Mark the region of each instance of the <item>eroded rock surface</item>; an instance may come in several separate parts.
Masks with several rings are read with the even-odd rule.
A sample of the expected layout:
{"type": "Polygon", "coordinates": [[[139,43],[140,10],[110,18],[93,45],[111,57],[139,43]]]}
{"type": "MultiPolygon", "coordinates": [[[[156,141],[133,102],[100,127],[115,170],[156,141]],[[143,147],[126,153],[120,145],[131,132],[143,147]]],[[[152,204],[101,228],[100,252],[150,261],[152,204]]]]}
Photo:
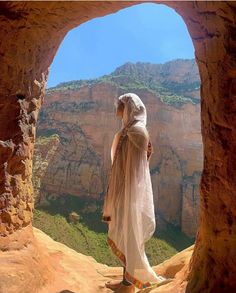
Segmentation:
{"type": "MultiPolygon", "coordinates": [[[[54,270],[53,281],[41,289],[38,293],[54,293],[68,291],[86,293],[113,292],[105,287],[105,282],[114,279],[122,280],[123,267],[111,267],[97,262],[90,256],[86,256],[77,252],[63,244],[55,241],[39,229],[34,228],[34,233],[41,249],[50,257],[54,270]]],[[[165,277],[173,279],[168,285],[164,285],[160,287],[154,288],[149,292],[173,292],[183,293],[186,285],[186,279],[183,283],[183,278],[187,278],[187,270],[190,258],[194,247],[192,246],[159,265],[154,267],[155,271],[165,277]]],[[[140,290],[136,289],[136,292],[147,292],[144,290],[140,290]]]]}

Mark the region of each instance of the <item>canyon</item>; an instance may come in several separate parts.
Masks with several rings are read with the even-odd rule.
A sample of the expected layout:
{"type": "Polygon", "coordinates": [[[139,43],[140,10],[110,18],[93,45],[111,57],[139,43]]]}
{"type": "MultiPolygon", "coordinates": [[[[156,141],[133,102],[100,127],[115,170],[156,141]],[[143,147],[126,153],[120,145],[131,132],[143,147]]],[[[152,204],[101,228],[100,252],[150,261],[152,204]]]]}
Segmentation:
{"type": "Polygon", "coordinates": [[[134,92],[140,96],[147,108],[148,118],[147,126],[149,130],[154,150],[150,163],[155,206],[158,224],[158,229],[165,229],[165,224],[170,224],[180,227],[181,231],[191,237],[195,236],[198,221],[199,199],[199,184],[202,168],[202,146],[200,126],[200,111],[199,76],[196,61],[179,59],[162,64],[138,63],[126,63],[110,74],[94,80],[85,80],[62,83],[55,87],[47,90],[45,100],[40,113],[34,155],[33,178],[36,206],[53,204],[53,200],[68,194],[80,197],[87,201],[94,199],[102,201],[106,190],[108,176],[111,164],[110,151],[112,140],[115,133],[121,126],[121,120],[116,117],[114,104],[118,96],[126,92],[134,92]]]}

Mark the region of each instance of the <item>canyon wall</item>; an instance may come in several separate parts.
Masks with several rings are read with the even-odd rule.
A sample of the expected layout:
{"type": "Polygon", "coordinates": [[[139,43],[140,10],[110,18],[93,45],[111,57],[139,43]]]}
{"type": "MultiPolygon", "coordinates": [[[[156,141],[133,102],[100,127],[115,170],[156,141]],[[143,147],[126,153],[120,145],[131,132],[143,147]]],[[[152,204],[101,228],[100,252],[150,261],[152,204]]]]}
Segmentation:
{"type": "Polygon", "coordinates": [[[86,200],[95,199],[103,200],[106,189],[108,173],[111,165],[110,152],[111,145],[114,134],[121,126],[121,120],[115,116],[115,110],[114,103],[118,96],[127,91],[133,91],[138,94],[146,105],[148,116],[147,126],[149,130],[154,149],[154,153],[150,162],[150,168],[152,179],[155,206],[158,223],[158,229],[162,229],[169,223],[179,227],[187,235],[194,237],[197,227],[199,200],[199,190],[198,186],[202,168],[202,146],[200,128],[200,114],[199,91],[196,85],[199,81],[196,63],[192,60],[178,60],[163,64],[164,70],[148,64],[125,64],[110,75],[95,82],[73,82],[63,83],[56,87],[48,90],[45,101],[40,114],[33,169],[34,173],[33,179],[37,205],[47,204],[47,200],[51,200],[68,194],[82,197],[86,200]],[[141,86],[150,75],[162,85],[162,91],[158,92],[141,86]],[[170,99],[167,104],[163,91],[169,90],[184,94],[189,96],[190,101],[185,101],[182,95],[182,102],[176,103],[175,98],[169,95],[170,99]],[[139,86],[131,88],[131,77],[134,72],[139,78],[139,86]],[[112,75],[113,84],[108,79],[112,75]],[[171,82],[172,89],[166,87],[171,82]],[[190,98],[194,99],[195,103],[191,102],[190,98]]]}

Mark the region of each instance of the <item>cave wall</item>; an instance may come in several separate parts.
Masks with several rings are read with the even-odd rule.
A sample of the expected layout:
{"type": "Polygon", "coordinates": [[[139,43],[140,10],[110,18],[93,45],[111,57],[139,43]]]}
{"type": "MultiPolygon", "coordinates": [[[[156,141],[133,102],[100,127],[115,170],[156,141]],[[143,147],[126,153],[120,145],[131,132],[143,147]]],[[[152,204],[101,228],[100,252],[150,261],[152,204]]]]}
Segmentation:
{"type": "MultiPolygon", "coordinates": [[[[191,264],[187,292],[235,292],[236,254],[236,180],[235,176],[236,172],[236,123],[235,119],[236,99],[236,2],[230,2],[196,1],[194,2],[166,2],[165,4],[173,8],[183,17],[193,41],[196,59],[199,66],[201,81],[201,115],[204,150],[204,167],[200,190],[200,221],[195,248],[191,264]]],[[[133,2],[67,2],[0,2],[0,60],[1,64],[0,79],[0,180],[0,249],[13,249],[11,245],[5,240],[15,235],[26,227],[31,227],[33,202],[31,178],[32,170],[32,160],[35,137],[35,128],[39,110],[44,98],[45,86],[48,74],[48,69],[58,48],[66,33],[74,27],[92,18],[105,15],[136,3],[133,2]]],[[[35,286],[40,284],[38,276],[34,278],[35,286]]]]}

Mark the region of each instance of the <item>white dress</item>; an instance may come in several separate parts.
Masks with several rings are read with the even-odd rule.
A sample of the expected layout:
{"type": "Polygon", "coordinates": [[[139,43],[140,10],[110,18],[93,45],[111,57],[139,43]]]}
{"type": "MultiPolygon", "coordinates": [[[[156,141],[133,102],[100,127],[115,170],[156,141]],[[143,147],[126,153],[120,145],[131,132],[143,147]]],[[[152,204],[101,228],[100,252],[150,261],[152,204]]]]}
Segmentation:
{"type": "Polygon", "coordinates": [[[125,278],[140,289],[148,287],[161,280],[150,265],[145,252],[145,242],[150,239],[154,232],[156,226],[154,209],[152,185],[147,155],[149,140],[149,135],[145,125],[147,115],[143,115],[143,109],[144,105],[142,105],[141,115],[138,115],[137,108],[126,122],[121,130],[116,133],[112,142],[111,153],[112,166],[109,181],[107,193],[104,201],[103,214],[103,219],[109,219],[108,224],[108,243],[114,253],[118,258],[122,265],[126,267],[125,274],[125,278]]]}

